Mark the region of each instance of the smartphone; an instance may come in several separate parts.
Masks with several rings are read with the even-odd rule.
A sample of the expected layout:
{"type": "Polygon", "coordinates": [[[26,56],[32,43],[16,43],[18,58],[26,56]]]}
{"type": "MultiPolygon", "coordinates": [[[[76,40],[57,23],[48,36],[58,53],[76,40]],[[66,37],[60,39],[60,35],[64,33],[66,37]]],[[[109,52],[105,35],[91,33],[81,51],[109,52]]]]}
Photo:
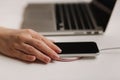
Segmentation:
{"type": "Polygon", "coordinates": [[[56,45],[62,49],[62,51],[59,55],[64,57],[65,56],[69,56],[67,57],[72,56],[89,56],[94,57],[98,55],[99,54],[99,50],[97,45],[96,42],[55,42],[56,45]]]}

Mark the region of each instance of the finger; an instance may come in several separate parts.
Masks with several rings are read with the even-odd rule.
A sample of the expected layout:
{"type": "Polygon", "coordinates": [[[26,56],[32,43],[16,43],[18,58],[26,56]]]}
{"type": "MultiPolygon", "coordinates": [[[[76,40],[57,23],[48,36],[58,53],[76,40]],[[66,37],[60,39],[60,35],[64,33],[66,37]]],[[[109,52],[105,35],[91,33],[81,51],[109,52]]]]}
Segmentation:
{"type": "Polygon", "coordinates": [[[14,52],[14,57],[15,57],[22,60],[27,61],[35,61],[36,59],[36,57],[31,55],[25,54],[22,52],[17,50],[15,51],[14,52]]]}
{"type": "Polygon", "coordinates": [[[32,30],[31,33],[33,38],[40,40],[42,40],[51,48],[58,53],[61,53],[61,49],[53,43],[54,42],[50,40],[43,36],[32,30]]]}
{"type": "Polygon", "coordinates": [[[61,53],[62,50],[56,45],[52,42],[46,38],[45,37],[41,39],[47,44],[47,45],[58,53],[61,53]]]}
{"type": "Polygon", "coordinates": [[[49,63],[51,60],[51,58],[50,58],[35,48],[30,45],[23,43],[22,46],[21,50],[28,54],[30,54],[36,56],[36,58],[46,63],[49,63]]]}
{"type": "Polygon", "coordinates": [[[58,60],[56,59],[60,59],[59,58],[58,54],[47,45],[42,41],[41,40],[33,39],[31,40],[29,40],[27,44],[28,44],[35,47],[37,49],[47,55],[53,59],[58,60]]]}
{"type": "Polygon", "coordinates": [[[53,44],[55,41],[50,39],[49,39],[53,44]]]}

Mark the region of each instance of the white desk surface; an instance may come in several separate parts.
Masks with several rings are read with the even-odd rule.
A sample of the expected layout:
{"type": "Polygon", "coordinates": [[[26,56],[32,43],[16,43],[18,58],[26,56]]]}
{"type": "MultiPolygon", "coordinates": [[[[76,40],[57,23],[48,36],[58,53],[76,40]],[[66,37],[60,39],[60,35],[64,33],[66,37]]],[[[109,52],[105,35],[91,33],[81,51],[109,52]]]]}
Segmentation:
{"type": "MultiPolygon", "coordinates": [[[[56,61],[52,63],[47,64],[43,64],[34,62],[32,63],[28,63],[13,59],[0,55],[0,80],[120,80],[120,49],[118,50],[116,50],[102,51],[100,55],[95,59],[82,59],[77,61],[69,62],[58,62],[56,61]]],[[[108,26],[107,32],[103,35],[97,36],[71,36],[65,37],[61,36],[57,37],[47,37],[54,40],[58,42],[67,41],[93,41],[97,42],[99,49],[116,47],[120,47],[120,9],[119,11],[120,6],[120,0],[118,0],[118,2],[119,4],[117,4],[115,9],[114,10],[113,15],[111,18],[111,20],[108,26]]],[[[29,0],[0,0],[0,24],[1,26],[5,26],[9,28],[19,28],[22,18],[23,9],[27,3],[32,2],[44,2],[39,0],[33,0],[35,1],[29,0]]],[[[54,1],[55,0],[50,0],[48,1],[50,2],[54,1]]],[[[48,0],[43,1],[47,2],[48,0]]],[[[78,0],[73,0],[76,1],[80,1],[78,0]]],[[[56,0],[56,2],[60,0],[56,0]]],[[[62,0],[60,1],[64,1],[66,0],[62,0]]],[[[67,0],[69,1],[71,0],[67,0]]]]}

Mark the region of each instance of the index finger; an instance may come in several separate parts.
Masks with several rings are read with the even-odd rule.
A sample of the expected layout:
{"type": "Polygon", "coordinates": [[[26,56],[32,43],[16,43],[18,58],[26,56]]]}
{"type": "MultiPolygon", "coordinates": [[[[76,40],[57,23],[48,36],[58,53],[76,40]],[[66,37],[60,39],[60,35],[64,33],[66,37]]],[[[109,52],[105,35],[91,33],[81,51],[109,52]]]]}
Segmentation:
{"type": "Polygon", "coordinates": [[[52,49],[58,53],[61,53],[62,50],[51,41],[42,35],[32,30],[31,33],[33,38],[44,41],[44,43],[45,43],[52,49]]]}
{"type": "Polygon", "coordinates": [[[46,44],[41,40],[39,40],[32,38],[33,39],[29,39],[26,43],[32,46],[38,50],[49,56],[49,57],[53,59],[58,60],[59,58],[58,54],[46,44]]]}

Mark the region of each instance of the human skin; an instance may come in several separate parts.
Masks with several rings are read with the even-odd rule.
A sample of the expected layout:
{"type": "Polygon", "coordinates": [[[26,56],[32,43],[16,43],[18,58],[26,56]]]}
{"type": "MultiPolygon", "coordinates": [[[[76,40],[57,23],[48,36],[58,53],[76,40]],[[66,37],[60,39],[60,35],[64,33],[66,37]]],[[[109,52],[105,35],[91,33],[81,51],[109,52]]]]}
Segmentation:
{"type": "Polygon", "coordinates": [[[58,53],[61,53],[61,49],[58,47],[51,41],[45,37],[41,35],[33,30],[29,29],[21,29],[17,30],[15,29],[11,29],[0,27],[0,52],[5,55],[10,57],[17,58],[21,60],[29,61],[32,62],[36,60],[37,59],[44,62],[45,63],[49,63],[52,59],[54,60],[58,60],[60,59],[58,55],[58,53]]]}

